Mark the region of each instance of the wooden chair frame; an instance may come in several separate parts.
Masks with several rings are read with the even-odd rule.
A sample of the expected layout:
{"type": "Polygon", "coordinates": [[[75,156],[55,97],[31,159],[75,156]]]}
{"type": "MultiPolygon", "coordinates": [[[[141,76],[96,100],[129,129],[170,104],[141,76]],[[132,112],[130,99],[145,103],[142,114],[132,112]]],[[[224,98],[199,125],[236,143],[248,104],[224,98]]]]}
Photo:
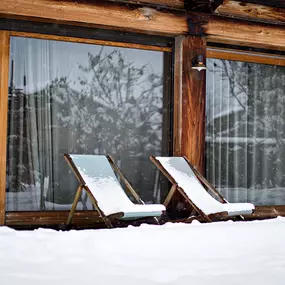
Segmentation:
{"type": "MultiPolygon", "coordinates": [[[[113,222],[118,222],[125,214],[122,212],[117,213],[107,216],[105,214],[100,208],[96,199],[91,192],[78,170],[74,163],[69,154],[64,154],[65,159],[72,170],[80,184],[78,188],[69,214],[66,222],[66,226],[70,224],[72,219],[83,190],[84,189],[87,193],[90,198],[93,205],[96,211],[97,211],[107,227],[112,229],[114,226],[113,222]]],[[[109,155],[106,155],[107,158],[111,166],[115,173],[117,173],[124,183],[128,191],[135,199],[139,204],[144,204],[143,200],[140,197],[125,177],[118,166],[114,162],[113,158],[109,155]]],[[[154,218],[157,224],[158,220],[154,218]]]]}
{"type": "MultiPolygon", "coordinates": [[[[168,206],[175,192],[178,191],[184,198],[193,208],[198,214],[198,216],[191,216],[187,219],[179,220],[185,222],[190,222],[194,220],[194,219],[198,220],[202,222],[211,222],[215,220],[231,218],[228,216],[228,212],[221,212],[213,214],[208,215],[203,212],[188,196],[181,187],[179,187],[176,181],[168,172],[163,166],[154,156],[150,156],[150,159],[154,164],[164,175],[170,182],[172,186],[164,202],[163,203],[166,208],[168,206]]],[[[183,156],[187,163],[204,187],[206,191],[211,192],[218,197],[221,203],[228,203],[226,199],[216,190],[214,186],[210,184],[202,174],[195,168],[191,164],[187,158],[183,156]]],[[[241,218],[240,219],[244,220],[244,216],[240,215],[237,216],[241,218]]]]}

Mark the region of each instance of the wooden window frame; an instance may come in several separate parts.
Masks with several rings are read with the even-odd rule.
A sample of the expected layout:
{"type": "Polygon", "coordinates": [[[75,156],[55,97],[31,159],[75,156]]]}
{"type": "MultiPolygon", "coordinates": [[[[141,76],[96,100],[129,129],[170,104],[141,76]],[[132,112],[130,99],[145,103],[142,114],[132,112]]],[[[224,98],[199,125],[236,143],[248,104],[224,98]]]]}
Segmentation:
{"type": "MultiPolygon", "coordinates": [[[[129,33],[124,37],[119,32],[120,39],[123,38],[126,40],[124,41],[100,39],[101,33],[98,40],[95,38],[79,37],[53,34],[49,33],[30,32],[28,27],[24,27],[24,31],[18,30],[13,29],[7,30],[0,30],[0,123],[0,203],[0,226],[5,225],[17,228],[25,228],[43,226],[61,227],[66,221],[69,211],[21,211],[9,212],[5,210],[6,206],[6,159],[7,140],[8,96],[10,49],[10,37],[21,37],[79,43],[128,48],[169,53],[173,54],[173,44],[160,44],[160,40],[156,41],[155,38],[163,39],[165,37],[141,35],[137,42],[141,42],[140,38],[146,38],[146,42],[151,42],[148,44],[136,43],[136,37],[129,33]],[[152,41],[157,45],[151,45],[152,41]]],[[[93,211],[76,211],[74,217],[72,226],[81,228],[94,226],[96,220],[99,228],[105,225],[98,224],[99,217],[97,212],[93,211]]],[[[65,28],[69,29],[78,28],[81,32],[89,28],[75,27],[69,27],[62,25],[65,28]]],[[[49,26],[49,24],[44,25],[43,23],[34,25],[41,27],[49,26]]],[[[13,21],[7,20],[9,26],[13,21]]],[[[20,24],[28,21],[19,21],[20,24]]],[[[113,31],[105,30],[111,32],[113,37],[113,31]]],[[[170,73],[172,77],[172,66],[170,73]]],[[[169,123],[172,124],[171,117],[169,123]]],[[[169,116],[172,117],[172,111],[169,116]]],[[[103,34],[106,32],[101,30],[103,34]]],[[[170,85],[170,90],[173,88],[170,85]]],[[[170,150],[172,152],[172,145],[170,150]]]]}
{"type": "MultiPolygon", "coordinates": [[[[206,54],[207,58],[219,59],[226,60],[246,62],[262,64],[274,65],[281,66],[285,66],[285,55],[274,54],[272,53],[258,52],[247,50],[235,49],[207,46],[206,54]]],[[[255,219],[274,218],[278,216],[285,216],[285,205],[269,205],[267,206],[256,206],[255,212],[250,219],[255,219]]]]}
{"type": "Polygon", "coordinates": [[[8,31],[0,31],[0,135],[1,133],[0,140],[0,225],[4,225],[5,221],[6,194],[6,160],[7,138],[7,128],[8,106],[8,92],[9,70],[10,43],[10,35],[8,31]]]}
{"type": "MultiPolygon", "coordinates": [[[[1,28],[5,30],[0,31],[0,121],[0,133],[5,135],[0,138],[0,225],[17,226],[21,225],[25,227],[30,226],[44,226],[62,224],[68,213],[67,211],[31,212],[9,212],[5,213],[5,206],[6,202],[5,198],[6,156],[7,138],[8,78],[9,74],[7,71],[9,67],[9,44],[11,36],[27,37],[51,40],[56,40],[81,43],[105,45],[168,52],[172,52],[173,56],[174,70],[173,82],[174,88],[172,95],[173,103],[173,108],[171,126],[173,129],[173,148],[174,154],[179,155],[183,154],[183,145],[182,136],[183,134],[182,109],[184,105],[183,96],[185,98],[196,92],[203,93],[203,86],[200,87],[199,91],[191,91],[192,85],[188,88],[182,88],[185,81],[185,70],[191,73],[191,69],[185,59],[189,51],[193,52],[191,46],[184,41],[182,36],[178,36],[183,33],[185,28],[180,28],[174,33],[166,34],[159,30],[155,30],[156,36],[149,36],[155,38],[163,38],[176,36],[175,47],[172,45],[159,45],[150,38],[149,45],[141,43],[140,37],[148,37],[146,33],[129,38],[125,41],[109,40],[106,36],[101,37],[96,34],[85,37],[81,37],[80,30],[89,28],[78,27],[75,22],[70,27],[76,29],[75,35],[69,36],[57,33],[58,27],[51,28],[51,32],[43,33],[39,33],[35,31],[34,27],[28,25],[29,21],[13,20],[5,19],[3,24],[0,19],[1,28]],[[9,21],[17,21],[27,25],[23,31],[15,27],[9,28],[9,21]],[[185,65],[182,69],[180,65],[185,65]]],[[[206,53],[207,57],[277,65],[285,65],[284,60],[282,56],[265,54],[253,52],[249,52],[227,49],[215,48],[211,46],[207,49],[206,53]]],[[[274,217],[278,215],[285,215],[285,206],[263,206],[257,208],[256,214],[252,218],[261,218],[274,217]]],[[[208,24],[206,41],[213,43],[217,42],[228,43],[224,39],[226,36],[221,40],[212,35],[219,34],[219,30],[216,31],[215,25],[222,24],[227,25],[231,22],[216,21],[216,20],[208,24]]],[[[97,216],[89,211],[80,211],[75,214],[75,222],[78,226],[85,225],[92,225],[97,216]]],[[[240,44],[240,40],[232,39],[229,44],[240,44]]],[[[53,25],[39,22],[34,24],[37,28],[42,25],[53,25]]],[[[256,41],[256,47],[264,47],[264,44],[260,44],[256,41]]],[[[194,148],[191,142],[189,148],[194,148]]],[[[186,118],[189,122],[192,118],[186,118]]],[[[110,29],[103,32],[110,32],[110,29]]],[[[117,31],[117,33],[126,33],[117,31]]],[[[280,43],[283,49],[283,43],[280,43]]],[[[200,142],[202,145],[205,141],[200,142]]]]}
{"type": "Polygon", "coordinates": [[[111,41],[98,40],[94,39],[82,38],[78,38],[67,36],[62,36],[46,34],[35,33],[25,32],[20,32],[12,31],[8,33],[11,35],[9,36],[16,37],[21,37],[38,39],[47,40],[60,41],[76,43],[87,44],[88,44],[117,47],[129,48],[136,49],[154,51],[166,52],[170,52],[173,50],[169,47],[163,47],[147,45],[137,44],[131,43],[127,43],[111,41]]]}
{"type": "Polygon", "coordinates": [[[206,52],[206,54],[207,58],[211,58],[227,60],[236,61],[255,63],[281,66],[285,66],[285,55],[274,54],[270,53],[250,51],[237,49],[221,48],[219,48],[208,46],[206,52]]]}

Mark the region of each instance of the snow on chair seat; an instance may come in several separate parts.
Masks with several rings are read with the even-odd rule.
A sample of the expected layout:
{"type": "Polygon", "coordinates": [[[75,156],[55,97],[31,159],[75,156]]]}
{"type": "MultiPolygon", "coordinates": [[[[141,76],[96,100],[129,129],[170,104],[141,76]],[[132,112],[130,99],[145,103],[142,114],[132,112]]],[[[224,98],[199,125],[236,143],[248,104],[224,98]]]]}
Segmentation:
{"type": "MultiPolygon", "coordinates": [[[[123,220],[144,218],[151,217],[159,217],[165,210],[165,206],[158,204],[134,204],[128,197],[118,180],[113,169],[113,167],[123,179],[125,179],[119,169],[114,164],[112,159],[103,155],[80,155],[74,154],[66,155],[65,153],[65,157],[83,188],[87,191],[95,207],[98,211],[105,219],[107,218],[107,225],[112,226],[110,221],[108,221],[108,216],[116,215],[120,213],[119,218],[123,220]]],[[[124,181],[131,192],[138,202],[143,203],[136,192],[135,193],[128,182],[124,181]]]]}
{"type": "MultiPolygon", "coordinates": [[[[189,198],[187,199],[192,205],[194,204],[195,208],[201,211],[204,216],[214,215],[218,213],[225,213],[229,216],[233,216],[246,215],[251,214],[255,208],[253,204],[247,203],[228,203],[219,193],[219,197],[222,198],[223,203],[220,202],[213,197],[208,192],[204,187],[194,172],[195,171],[184,157],[151,157],[151,159],[154,163],[170,180],[174,186],[174,188],[176,184],[178,190],[182,191],[183,196],[189,198]]],[[[173,191],[169,194],[173,196],[173,191]]],[[[170,198],[172,198],[168,196],[168,203],[170,198]]]]}

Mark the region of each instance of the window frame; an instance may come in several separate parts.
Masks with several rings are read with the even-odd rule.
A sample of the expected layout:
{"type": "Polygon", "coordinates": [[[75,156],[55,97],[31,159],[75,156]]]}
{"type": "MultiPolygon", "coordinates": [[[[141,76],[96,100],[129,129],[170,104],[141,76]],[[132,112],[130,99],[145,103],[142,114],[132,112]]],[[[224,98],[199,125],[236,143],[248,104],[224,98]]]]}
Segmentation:
{"type": "MultiPolygon", "coordinates": [[[[172,151],[173,136],[172,132],[173,126],[173,104],[172,100],[173,64],[173,60],[174,42],[172,38],[159,36],[151,36],[142,34],[126,33],[117,31],[100,29],[95,31],[89,28],[83,27],[62,25],[54,27],[53,24],[4,19],[0,19],[0,123],[0,192],[0,225],[12,226],[18,228],[23,228],[41,226],[59,226],[64,225],[70,211],[20,211],[10,212],[6,211],[6,164],[7,134],[8,124],[7,120],[8,116],[8,96],[10,49],[10,37],[23,37],[47,40],[52,40],[77,43],[101,45],[164,52],[167,57],[167,65],[168,71],[171,77],[171,81],[166,92],[170,95],[170,111],[168,123],[169,129],[169,140],[170,151],[172,151]]],[[[98,221],[100,219],[97,211],[76,211],[74,215],[73,226],[81,228],[93,226],[103,227],[98,221]]]]}
{"type": "MultiPolygon", "coordinates": [[[[242,49],[238,46],[234,46],[234,48],[222,47],[216,46],[208,43],[206,51],[206,57],[209,58],[226,60],[246,62],[262,64],[274,65],[281,66],[285,66],[285,53],[281,52],[280,53],[270,52],[266,52],[265,50],[259,51],[253,51],[248,48],[242,49]]],[[[256,206],[255,213],[248,218],[251,219],[257,219],[272,218],[276,217],[280,215],[285,217],[285,205],[269,205],[267,206],[256,206]]],[[[205,161],[206,159],[206,152],[205,154],[205,161]]],[[[204,141],[205,146],[206,141],[204,141]]],[[[206,163],[205,166],[206,169],[206,163]]]]}
{"type": "Polygon", "coordinates": [[[235,61],[248,62],[252,63],[265,64],[281,66],[285,66],[285,55],[274,54],[272,53],[259,52],[247,50],[235,49],[217,47],[211,46],[207,46],[206,54],[207,58],[219,59],[235,61]]]}
{"type": "MultiPolygon", "coordinates": [[[[71,42],[95,44],[116,46],[120,47],[169,52],[172,58],[170,69],[172,82],[170,87],[171,101],[171,113],[169,126],[172,130],[172,140],[171,142],[174,154],[180,154],[182,142],[180,136],[181,130],[183,123],[181,118],[182,114],[181,106],[182,102],[181,91],[181,81],[174,79],[182,77],[180,66],[183,62],[183,56],[179,50],[181,44],[177,39],[176,43],[173,38],[161,36],[149,36],[145,34],[139,34],[110,30],[101,30],[84,27],[63,25],[56,25],[45,23],[33,22],[17,20],[12,20],[0,18],[0,127],[0,132],[2,135],[0,141],[0,225],[6,225],[16,227],[51,226],[64,224],[69,211],[27,212],[5,212],[6,201],[5,197],[6,163],[7,131],[8,91],[9,72],[10,46],[10,36],[26,37],[71,42]],[[70,35],[65,33],[64,29],[71,30],[70,35]]],[[[250,51],[238,46],[233,47],[216,47],[216,43],[208,42],[206,54],[206,58],[215,58],[285,66],[285,58],[284,53],[280,55],[263,51],[250,51]]],[[[279,206],[260,206],[256,207],[256,212],[251,218],[253,219],[275,217],[278,215],[285,215],[285,205],[279,206]]],[[[74,226],[82,227],[93,225],[94,221],[98,219],[98,214],[93,211],[77,211],[74,216],[74,226]]],[[[204,145],[206,140],[200,142],[204,145]]]]}

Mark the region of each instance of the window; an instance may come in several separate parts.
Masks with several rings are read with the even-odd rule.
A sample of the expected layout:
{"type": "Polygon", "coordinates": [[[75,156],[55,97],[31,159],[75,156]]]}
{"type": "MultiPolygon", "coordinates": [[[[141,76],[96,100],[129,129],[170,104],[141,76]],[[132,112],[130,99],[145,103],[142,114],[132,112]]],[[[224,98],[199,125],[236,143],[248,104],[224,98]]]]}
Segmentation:
{"type": "MultiPolygon", "coordinates": [[[[145,201],[160,201],[160,185],[157,172],[149,160],[150,155],[168,155],[170,151],[170,104],[169,100],[170,68],[163,68],[170,63],[170,53],[166,52],[118,47],[19,37],[11,37],[10,62],[10,75],[8,119],[6,195],[6,211],[25,211],[62,210],[70,208],[77,188],[77,182],[64,160],[63,153],[98,154],[110,154],[145,201]]],[[[78,210],[93,209],[86,196],[82,196],[78,210]]]]}
{"type": "Polygon", "coordinates": [[[206,129],[206,176],[225,196],[230,202],[251,202],[257,205],[285,205],[285,199],[285,71],[285,67],[232,60],[208,58],[207,63],[207,76],[206,129]]]}

